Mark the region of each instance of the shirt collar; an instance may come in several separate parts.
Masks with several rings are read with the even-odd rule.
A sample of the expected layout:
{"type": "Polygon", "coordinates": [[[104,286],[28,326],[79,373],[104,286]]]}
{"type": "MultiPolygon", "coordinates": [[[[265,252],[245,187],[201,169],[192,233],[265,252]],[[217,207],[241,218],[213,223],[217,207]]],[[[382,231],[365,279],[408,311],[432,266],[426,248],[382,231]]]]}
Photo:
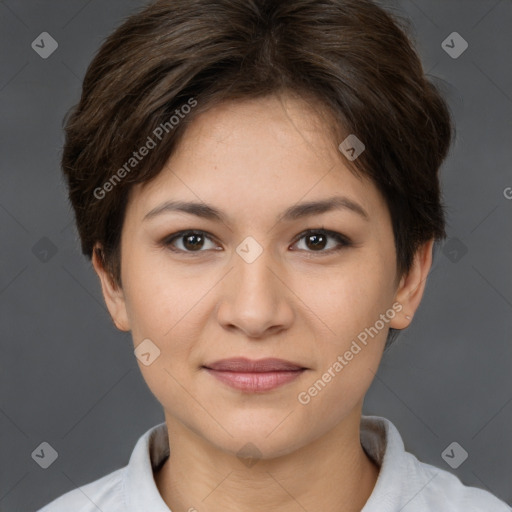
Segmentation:
{"type": "Polygon", "coordinates": [[[163,422],[151,428],[139,438],[131,455],[123,481],[124,492],[128,512],[139,512],[143,510],[151,510],[151,512],[169,512],[170,510],[163,500],[155,483],[153,473],[165,460],[169,455],[169,447],[167,425],[163,422]]]}
{"type": "Polygon", "coordinates": [[[407,455],[401,436],[395,426],[385,418],[374,416],[362,416],[360,431],[361,443],[366,453],[380,468],[377,481],[371,494],[361,512],[394,512],[397,508],[397,504],[401,503],[404,491],[404,482],[397,474],[397,468],[404,468],[407,463],[406,459],[407,455]]]}

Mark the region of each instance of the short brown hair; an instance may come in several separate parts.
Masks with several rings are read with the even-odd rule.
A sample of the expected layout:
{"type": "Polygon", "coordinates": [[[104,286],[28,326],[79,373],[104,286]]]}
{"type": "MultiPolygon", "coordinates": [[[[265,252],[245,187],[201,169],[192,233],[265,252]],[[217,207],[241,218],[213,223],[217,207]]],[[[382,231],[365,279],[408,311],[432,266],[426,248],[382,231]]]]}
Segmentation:
{"type": "Polygon", "coordinates": [[[371,179],[386,200],[391,216],[397,254],[397,277],[409,271],[417,247],[433,238],[437,241],[446,237],[438,171],[449,150],[454,131],[449,109],[437,88],[426,77],[408,33],[409,21],[367,0],[157,0],[130,17],[108,37],[87,69],[80,101],[70,112],[65,124],[66,136],[62,162],[84,254],[90,258],[97,242],[102,247],[101,256],[115,283],[120,284],[120,237],[129,192],[135,183],[147,183],[158,175],[190,123],[196,116],[221,102],[287,92],[321,104],[338,145],[349,134],[354,134],[365,144],[365,150],[354,162],[340,155],[351,170],[371,179]],[[129,168],[126,164],[161,126],[167,126],[164,140],[129,168]],[[171,129],[169,119],[192,99],[196,106],[171,129]]]}

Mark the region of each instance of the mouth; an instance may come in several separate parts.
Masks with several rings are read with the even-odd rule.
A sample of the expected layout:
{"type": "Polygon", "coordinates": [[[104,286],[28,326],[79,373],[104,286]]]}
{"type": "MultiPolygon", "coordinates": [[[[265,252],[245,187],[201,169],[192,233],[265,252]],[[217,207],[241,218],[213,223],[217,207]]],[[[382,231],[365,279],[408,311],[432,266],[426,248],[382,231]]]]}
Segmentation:
{"type": "Polygon", "coordinates": [[[280,359],[271,358],[256,360],[252,360],[244,358],[234,358],[216,361],[201,367],[218,380],[227,385],[238,390],[246,392],[264,392],[272,390],[296,379],[308,369],[298,364],[280,359]]]}

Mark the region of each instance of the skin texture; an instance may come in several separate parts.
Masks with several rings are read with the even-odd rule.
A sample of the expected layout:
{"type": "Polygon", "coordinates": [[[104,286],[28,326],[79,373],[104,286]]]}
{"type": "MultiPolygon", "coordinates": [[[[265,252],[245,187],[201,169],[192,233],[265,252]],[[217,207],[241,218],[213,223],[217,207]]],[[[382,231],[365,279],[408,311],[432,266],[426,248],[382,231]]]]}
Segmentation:
{"type": "Polygon", "coordinates": [[[168,428],[171,456],[154,478],[163,499],[173,511],[266,511],[339,510],[359,512],[373,490],[379,468],[367,457],[359,442],[359,425],[364,396],[377,372],[389,327],[406,328],[420,303],[431,262],[433,240],[420,247],[409,275],[396,279],[396,257],[390,215],[384,199],[372,183],[353,175],[344,164],[344,156],[333,147],[328,130],[315,110],[298,98],[273,96],[262,99],[221,104],[196,119],[156,180],[132,190],[121,237],[121,287],[115,287],[95,256],[92,261],[100,278],[106,303],[117,328],[132,332],[135,347],[148,338],[160,349],[160,356],[149,366],[138,363],[145,381],[163,407],[168,428]],[[201,366],[221,359],[240,356],[256,359],[275,357],[298,363],[308,369],[295,380],[266,393],[248,393],[230,388],[207,373],[201,366]],[[398,301],[402,308],[306,406],[296,399],[326,372],[362,330],[371,326],[398,301]],[[331,211],[285,222],[277,218],[285,209],[298,203],[329,198],[340,194],[358,203],[368,213],[368,220],[348,209],[331,211]],[[207,202],[225,213],[224,223],[180,212],[168,212],[143,220],[148,212],[168,200],[207,202]],[[301,232],[323,228],[340,233],[352,240],[353,246],[341,246],[331,236],[318,242],[301,232]],[[263,250],[259,257],[249,264],[235,250],[250,235],[263,250]],[[236,453],[249,442],[258,448],[260,458],[252,467],[243,463],[236,453]],[[188,243],[185,236],[164,244],[174,232],[202,229],[208,237],[188,243]]]}

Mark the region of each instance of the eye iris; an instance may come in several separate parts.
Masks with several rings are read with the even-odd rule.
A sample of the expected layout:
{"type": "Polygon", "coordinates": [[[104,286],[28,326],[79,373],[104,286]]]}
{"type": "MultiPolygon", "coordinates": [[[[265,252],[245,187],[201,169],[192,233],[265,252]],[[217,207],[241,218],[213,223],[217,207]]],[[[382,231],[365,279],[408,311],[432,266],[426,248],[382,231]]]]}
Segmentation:
{"type": "Polygon", "coordinates": [[[201,248],[204,242],[204,237],[200,234],[193,233],[183,237],[184,239],[184,246],[185,246],[187,250],[192,250],[194,249],[201,248]],[[189,243],[190,241],[191,240],[195,240],[196,243],[192,242],[193,243],[189,243]],[[197,241],[200,240],[199,242],[197,241]]]}
{"type": "Polygon", "coordinates": [[[313,248],[319,249],[317,248],[323,249],[325,246],[326,236],[323,234],[311,234],[306,237],[306,243],[308,247],[309,248],[313,248]],[[310,247],[309,241],[311,240],[315,240],[313,243],[312,247],[310,247]],[[319,239],[323,239],[323,244],[322,242],[318,243],[319,239]]]}

